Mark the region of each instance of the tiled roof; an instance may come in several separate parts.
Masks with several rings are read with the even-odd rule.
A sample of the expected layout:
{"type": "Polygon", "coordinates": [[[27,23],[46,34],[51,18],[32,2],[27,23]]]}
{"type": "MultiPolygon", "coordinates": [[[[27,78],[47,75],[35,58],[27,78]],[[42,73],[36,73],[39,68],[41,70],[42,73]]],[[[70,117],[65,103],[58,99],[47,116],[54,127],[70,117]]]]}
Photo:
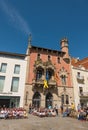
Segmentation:
{"type": "Polygon", "coordinates": [[[82,66],[86,69],[88,69],[88,57],[85,58],[81,60],[76,59],[78,58],[72,58],[71,63],[74,67],[77,67],[81,65],[82,66]]]}

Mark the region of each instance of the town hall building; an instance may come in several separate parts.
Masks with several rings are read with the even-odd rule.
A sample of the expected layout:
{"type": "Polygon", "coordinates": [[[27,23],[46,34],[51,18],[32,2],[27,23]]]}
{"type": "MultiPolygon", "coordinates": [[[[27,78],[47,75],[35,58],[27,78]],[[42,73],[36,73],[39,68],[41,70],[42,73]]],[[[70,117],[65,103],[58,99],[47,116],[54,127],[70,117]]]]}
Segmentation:
{"type": "Polygon", "coordinates": [[[24,97],[24,106],[27,110],[30,104],[35,107],[44,107],[48,108],[48,106],[54,107],[55,104],[59,105],[57,106],[63,105],[67,105],[69,106],[73,101],[74,103],[73,89],[72,82],[71,65],[71,61],[69,53],[68,43],[68,39],[66,38],[62,39],[60,42],[60,44],[61,50],[53,50],[51,49],[34,46],[32,44],[31,35],[29,38],[27,52],[27,66],[26,71],[27,69],[26,76],[25,94],[24,97]]]}

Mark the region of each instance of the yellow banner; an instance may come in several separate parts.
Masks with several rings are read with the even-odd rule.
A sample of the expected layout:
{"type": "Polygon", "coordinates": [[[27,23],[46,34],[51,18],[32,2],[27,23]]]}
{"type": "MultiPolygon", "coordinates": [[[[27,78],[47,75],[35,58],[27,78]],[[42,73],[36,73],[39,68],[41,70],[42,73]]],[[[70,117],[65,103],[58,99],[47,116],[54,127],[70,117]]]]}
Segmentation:
{"type": "Polygon", "coordinates": [[[44,80],[44,88],[48,88],[48,85],[47,80],[44,80]]]}

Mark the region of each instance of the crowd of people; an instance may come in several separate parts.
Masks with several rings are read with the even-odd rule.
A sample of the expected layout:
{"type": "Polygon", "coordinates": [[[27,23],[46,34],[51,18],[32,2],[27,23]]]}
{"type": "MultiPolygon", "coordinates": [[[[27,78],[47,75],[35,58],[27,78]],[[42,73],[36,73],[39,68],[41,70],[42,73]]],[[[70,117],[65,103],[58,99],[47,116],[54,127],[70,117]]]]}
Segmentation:
{"type": "Polygon", "coordinates": [[[80,109],[78,112],[78,120],[87,120],[88,122],[88,107],[87,107],[80,109]]]}
{"type": "Polygon", "coordinates": [[[77,109],[76,111],[74,103],[71,103],[70,107],[66,106],[63,106],[63,103],[59,108],[57,104],[54,104],[56,105],[52,108],[49,104],[48,108],[44,108],[40,107],[42,108],[37,108],[30,105],[29,106],[29,113],[33,115],[35,115],[41,117],[54,117],[59,115],[59,114],[63,116],[61,117],[70,117],[77,118],[79,120],[87,120],[88,116],[88,108],[84,108],[86,109],[82,108],[78,103],[77,109]]]}
{"type": "Polygon", "coordinates": [[[22,118],[21,119],[25,118],[29,118],[28,117],[27,111],[23,108],[11,108],[1,107],[0,110],[0,119],[18,119],[22,118]]]}
{"type": "Polygon", "coordinates": [[[56,113],[54,109],[51,109],[42,108],[38,109],[34,109],[31,114],[36,116],[43,117],[55,117],[56,115],[56,113]]]}
{"type": "Polygon", "coordinates": [[[29,111],[25,111],[27,110],[25,109],[21,107],[22,108],[7,108],[4,106],[0,108],[0,119],[21,119],[28,118],[28,114],[30,114],[41,117],[55,117],[59,115],[59,112],[61,116],[62,114],[62,117],[70,117],[77,118],[79,120],[88,120],[88,107],[81,107],[80,104],[78,104],[77,109],[76,111],[75,108],[75,107],[73,103],[72,103],[69,109],[68,105],[67,107],[63,107],[63,106],[62,104],[59,108],[57,104],[54,104],[56,105],[52,108],[49,104],[48,108],[46,108],[40,107],[42,108],[33,107],[30,103],[29,107],[29,111]]]}
{"type": "Polygon", "coordinates": [[[56,103],[55,106],[52,108],[49,104],[48,108],[46,108],[40,107],[42,108],[32,107],[34,106],[29,105],[29,113],[33,115],[35,115],[41,117],[53,117],[58,116],[58,105],[56,103]]]}
{"type": "Polygon", "coordinates": [[[29,107],[29,113],[40,117],[54,117],[59,115],[59,112],[61,116],[62,114],[62,117],[71,117],[75,118],[79,120],[88,120],[88,107],[82,107],[79,103],[76,110],[75,107],[74,103],[70,103],[72,104],[70,106],[66,105],[68,106],[63,106],[63,103],[59,108],[57,104],[54,104],[56,105],[52,108],[50,105],[48,108],[38,108],[34,107],[33,109],[33,107],[29,107]]]}
{"type": "Polygon", "coordinates": [[[76,118],[79,120],[83,121],[87,121],[88,119],[88,107],[81,107],[80,103],[79,105],[78,103],[77,110],[75,110],[75,107],[72,103],[72,105],[69,109],[67,106],[63,113],[63,117],[68,117],[66,116],[76,118]]]}

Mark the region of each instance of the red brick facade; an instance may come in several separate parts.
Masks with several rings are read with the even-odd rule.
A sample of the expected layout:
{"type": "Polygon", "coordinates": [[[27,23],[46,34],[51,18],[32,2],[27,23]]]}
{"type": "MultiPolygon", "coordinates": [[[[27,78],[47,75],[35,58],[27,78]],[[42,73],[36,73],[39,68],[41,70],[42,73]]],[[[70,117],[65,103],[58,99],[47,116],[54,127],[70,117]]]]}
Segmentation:
{"type": "Polygon", "coordinates": [[[49,105],[48,99],[50,96],[51,94],[51,100],[52,100],[50,105],[53,107],[56,102],[59,105],[63,104],[67,104],[69,105],[73,100],[72,84],[71,73],[71,65],[70,58],[68,50],[68,42],[66,38],[62,40],[61,39],[60,46],[61,44],[61,49],[60,51],[56,50],[47,49],[45,48],[37,47],[30,45],[29,44],[28,51],[28,57],[27,59],[28,63],[27,70],[26,85],[25,94],[27,90],[28,94],[27,101],[28,99],[27,104],[28,106],[31,102],[32,105],[36,105],[38,94],[42,98],[37,100],[39,101],[38,107],[44,106],[42,107],[49,107],[46,105],[49,105]],[[44,88],[44,81],[46,78],[46,73],[48,73],[48,78],[49,78],[47,82],[48,86],[48,88],[44,88]],[[34,96],[36,92],[37,92],[37,96],[34,96]],[[49,97],[46,96],[48,95],[49,97]],[[64,100],[63,98],[64,95],[64,100]],[[36,99],[36,103],[35,101],[36,99]]]}

